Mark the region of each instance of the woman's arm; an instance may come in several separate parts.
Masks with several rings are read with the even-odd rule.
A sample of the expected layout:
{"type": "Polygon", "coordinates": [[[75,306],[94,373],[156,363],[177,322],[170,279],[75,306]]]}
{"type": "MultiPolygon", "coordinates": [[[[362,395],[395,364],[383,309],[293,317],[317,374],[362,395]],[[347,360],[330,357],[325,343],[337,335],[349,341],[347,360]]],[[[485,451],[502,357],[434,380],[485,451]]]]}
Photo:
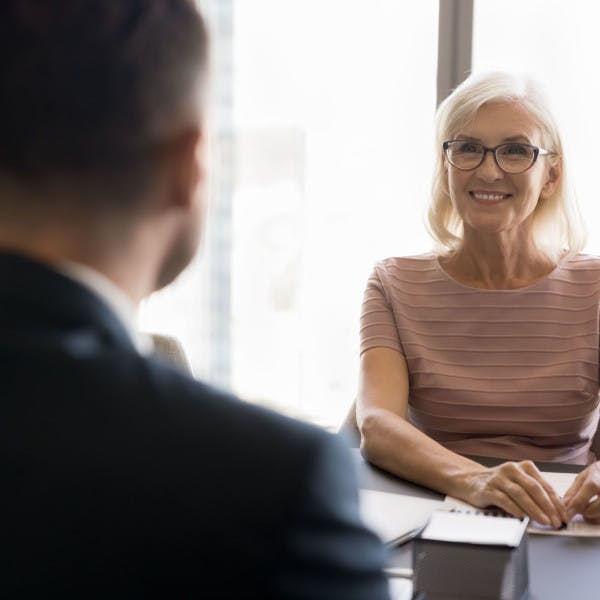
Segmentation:
{"type": "Polygon", "coordinates": [[[562,502],[531,461],[508,462],[493,468],[486,468],[471,460],[447,449],[409,423],[407,419],[409,380],[407,364],[401,353],[389,348],[377,347],[365,351],[361,356],[359,387],[357,406],[357,420],[361,434],[361,450],[365,458],[377,466],[401,477],[463,500],[480,507],[495,505],[518,517],[527,516],[541,523],[560,527],[566,516],[562,502]]]}

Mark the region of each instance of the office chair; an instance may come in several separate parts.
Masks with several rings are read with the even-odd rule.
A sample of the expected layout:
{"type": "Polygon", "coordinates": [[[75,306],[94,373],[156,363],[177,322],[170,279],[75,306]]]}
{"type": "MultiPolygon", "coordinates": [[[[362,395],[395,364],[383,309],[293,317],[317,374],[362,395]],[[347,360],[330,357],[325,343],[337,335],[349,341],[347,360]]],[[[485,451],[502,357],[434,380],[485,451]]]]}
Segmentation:
{"type": "Polygon", "coordinates": [[[590,449],[595,455],[597,460],[600,460],[600,424],[599,426],[592,440],[592,441],[590,449]]]}
{"type": "Polygon", "coordinates": [[[355,448],[360,447],[360,440],[361,438],[357,423],[356,414],[356,398],[352,402],[348,412],[345,417],[338,431],[338,434],[345,438],[346,441],[350,447],[355,448]]]}
{"type": "Polygon", "coordinates": [[[187,374],[192,375],[192,370],[190,364],[180,341],[175,337],[162,334],[150,333],[150,336],[154,345],[154,353],[162,359],[181,370],[187,374]]]}

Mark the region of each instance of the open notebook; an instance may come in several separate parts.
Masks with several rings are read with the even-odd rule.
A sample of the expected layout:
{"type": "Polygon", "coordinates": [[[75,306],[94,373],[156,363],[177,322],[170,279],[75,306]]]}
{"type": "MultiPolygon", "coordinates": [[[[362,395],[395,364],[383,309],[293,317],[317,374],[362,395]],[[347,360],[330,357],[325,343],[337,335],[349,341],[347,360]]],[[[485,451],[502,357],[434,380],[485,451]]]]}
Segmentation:
{"type": "Polygon", "coordinates": [[[433,511],[445,507],[444,500],[432,500],[399,494],[361,489],[360,494],[360,504],[362,520],[376,533],[385,544],[395,545],[412,538],[420,531],[427,522],[433,511]]]}
{"type": "MultiPolygon", "coordinates": [[[[581,516],[577,515],[565,528],[557,530],[549,526],[543,525],[535,521],[530,521],[527,528],[528,532],[532,534],[559,535],[585,537],[600,537],[600,525],[593,525],[585,522],[581,516]]],[[[543,476],[553,487],[559,496],[563,496],[577,475],[573,473],[542,472],[543,476]]],[[[463,511],[468,511],[480,513],[485,512],[461,500],[447,496],[444,502],[446,510],[463,511]]],[[[498,514],[502,511],[495,511],[498,514]]]]}
{"type": "MultiPolygon", "coordinates": [[[[441,510],[458,512],[470,511],[480,515],[490,511],[476,508],[465,502],[449,496],[442,501],[377,491],[361,489],[360,496],[361,515],[365,524],[373,530],[385,544],[395,545],[413,538],[427,523],[434,511],[441,510]]],[[[579,515],[566,528],[558,530],[530,521],[527,526],[528,532],[534,534],[559,535],[589,537],[600,537],[600,525],[587,524],[579,515]]],[[[544,476],[551,484],[559,495],[563,495],[570,486],[576,474],[570,473],[543,472],[544,476]]],[[[495,515],[503,514],[500,511],[491,511],[495,515]]]]}
{"type": "MultiPolygon", "coordinates": [[[[417,535],[427,523],[434,511],[439,510],[470,513],[483,515],[487,512],[492,516],[503,515],[502,511],[491,511],[477,508],[461,500],[448,496],[442,501],[377,491],[361,489],[360,496],[361,515],[365,524],[373,530],[385,544],[394,545],[407,541],[417,535]]],[[[527,526],[528,533],[535,534],[577,536],[584,537],[600,537],[600,526],[587,523],[578,515],[566,528],[557,530],[530,520],[527,526]]],[[[563,495],[570,486],[576,474],[567,473],[543,472],[543,475],[559,495],[563,495]]],[[[496,526],[503,528],[506,524],[496,526]]]]}
{"type": "Polygon", "coordinates": [[[421,539],[471,544],[516,547],[518,546],[527,528],[528,519],[518,519],[513,517],[476,510],[436,510],[431,516],[426,527],[421,534],[421,539]]]}

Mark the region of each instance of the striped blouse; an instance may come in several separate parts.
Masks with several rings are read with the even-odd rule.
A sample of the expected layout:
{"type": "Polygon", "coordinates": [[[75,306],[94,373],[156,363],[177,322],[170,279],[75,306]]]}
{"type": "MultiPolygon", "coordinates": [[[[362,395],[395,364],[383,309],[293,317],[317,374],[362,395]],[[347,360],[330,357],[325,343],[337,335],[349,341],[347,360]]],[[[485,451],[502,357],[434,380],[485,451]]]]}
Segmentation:
{"type": "Polygon", "coordinates": [[[361,353],[376,346],[398,350],[406,359],[409,372],[409,421],[419,429],[451,450],[463,454],[586,464],[596,459],[589,448],[598,423],[600,269],[600,258],[584,255],[563,262],[545,278],[523,288],[511,290],[489,290],[468,287],[451,278],[441,267],[434,254],[386,259],[376,264],[365,291],[361,320],[361,353]]]}

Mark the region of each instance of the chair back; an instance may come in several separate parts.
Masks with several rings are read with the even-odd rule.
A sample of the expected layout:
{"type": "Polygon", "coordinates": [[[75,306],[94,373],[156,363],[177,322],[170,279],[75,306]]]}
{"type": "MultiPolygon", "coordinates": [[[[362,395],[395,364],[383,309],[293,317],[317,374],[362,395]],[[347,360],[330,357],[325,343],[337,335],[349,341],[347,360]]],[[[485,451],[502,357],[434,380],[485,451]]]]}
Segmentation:
{"type": "Polygon", "coordinates": [[[361,438],[359,429],[357,424],[356,413],[356,399],[354,399],[338,432],[352,448],[356,448],[360,447],[360,440],[361,438]]]}
{"type": "Polygon", "coordinates": [[[160,334],[151,333],[150,336],[154,345],[154,351],[157,356],[191,376],[192,373],[191,367],[181,343],[176,337],[160,334]]]}

